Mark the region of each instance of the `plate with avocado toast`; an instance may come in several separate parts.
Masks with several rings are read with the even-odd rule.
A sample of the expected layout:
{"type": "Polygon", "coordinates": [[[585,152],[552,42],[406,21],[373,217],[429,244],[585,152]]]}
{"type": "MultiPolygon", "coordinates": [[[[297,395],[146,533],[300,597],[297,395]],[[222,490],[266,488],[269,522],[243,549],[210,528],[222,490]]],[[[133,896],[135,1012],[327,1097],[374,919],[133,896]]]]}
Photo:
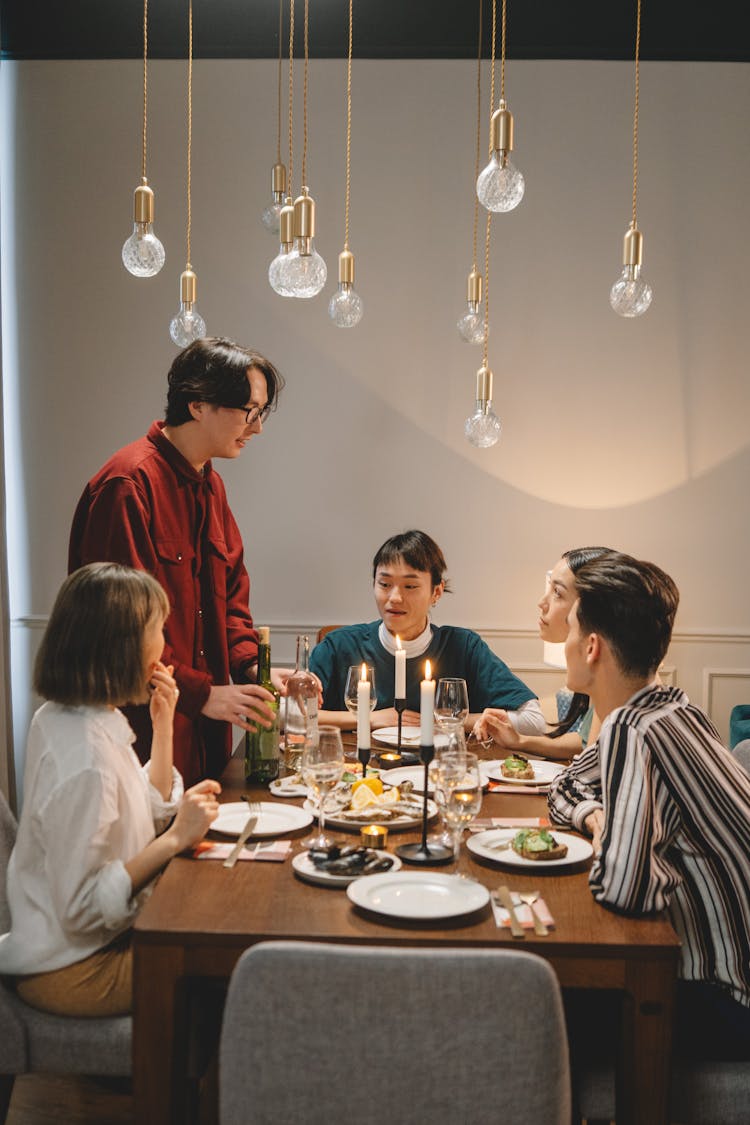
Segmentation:
{"type": "Polygon", "coordinates": [[[479,856],[505,866],[518,867],[533,866],[537,869],[557,869],[578,865],[591,857],[593,850],[591,842],[579,836],[555,829],[537,828],[509,829],[493,829],[470,836],[467,843],[469,850],[479,856]]]}
{"type": "Polygon", "coordinates": [[[548,785],[565,768],[563,763],[552,761],[528,758],[521,754],[510,754],[506,758],[486,764],[492,768],[485,769],[486,775],[491,779],[499,782],[531,786],[537,786],[548,785]]]}

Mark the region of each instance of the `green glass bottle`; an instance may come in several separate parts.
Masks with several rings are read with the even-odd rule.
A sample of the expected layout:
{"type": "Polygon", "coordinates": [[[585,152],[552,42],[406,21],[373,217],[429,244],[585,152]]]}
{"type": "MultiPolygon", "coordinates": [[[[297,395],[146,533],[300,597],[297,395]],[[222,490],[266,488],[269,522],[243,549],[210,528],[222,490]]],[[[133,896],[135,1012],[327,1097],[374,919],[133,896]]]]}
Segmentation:
{"type": "Polygon", "coordinates": [[[263,783],[273,780],[279,776],[279,695],[271,681],[271,662],[270,631],[268,627],[260,627],[258,631],[259,639],[258,670],[257,683],[274,694],[274,701],[267,703],[274,713],[274,721],[270,729],[258,725],[257,731],[245,733],[245,777],[248,782],[263,783]]]}

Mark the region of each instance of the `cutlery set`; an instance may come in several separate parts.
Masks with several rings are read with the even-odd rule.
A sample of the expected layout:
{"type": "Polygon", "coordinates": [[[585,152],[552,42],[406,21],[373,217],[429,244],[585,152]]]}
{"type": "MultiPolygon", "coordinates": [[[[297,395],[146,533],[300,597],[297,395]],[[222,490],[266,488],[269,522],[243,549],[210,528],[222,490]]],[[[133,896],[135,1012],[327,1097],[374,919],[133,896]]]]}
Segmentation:
{"type": "MultiPolygon", "coordinates": [[[[224,868],[232,868],[236,863],[245,843],[257,824],[260,808],[259,802],[248,801],[249,816],[247,821],[238,838],[236,843],[223,863],[224,868]]],[[[242,799],[247,800],[244,794],[242,799]]]]}
{"type": "MultiPolygon", "coordinates": [[[[510,921],[511,934],[516,939],[524,939],[525,931],[518,919],[515,908],[517,904],[507,886],[503,885],[491,892],[494,903],[507,911],[510,921]]],[[[539,916],[533,905],[539,897],[539,891],[518,892],[516,897],[529,908],[536,936],[549,936],[549,929],[539,916]]]]}

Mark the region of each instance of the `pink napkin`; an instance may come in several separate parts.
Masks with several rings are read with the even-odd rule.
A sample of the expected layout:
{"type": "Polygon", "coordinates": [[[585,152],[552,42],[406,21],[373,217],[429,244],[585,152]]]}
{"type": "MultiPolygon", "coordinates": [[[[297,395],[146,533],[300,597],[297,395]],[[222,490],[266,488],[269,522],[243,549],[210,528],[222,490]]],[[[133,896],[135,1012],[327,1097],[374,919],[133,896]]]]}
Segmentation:
{"type": "MultiPolygon", "coordinates": [[[[519,900],[517,894],[512,893],[516,916],[522,928],[533,930],[533,922],[530,907],[519,900]]],[[[533,903],[535,910],[542,922],[550,929],[554,928],[555,922],[544,900],[540,898],[533,903]]],[[[510,928],[510,918],[508,912],[492,898],[491,902],[496,925],[499,928],[510,928]]]]}
{"type": "MultiPolygon", "coordinates": [[[[276,841],[252,843],[244,846],[238,857],[238,861],[253,860],[263,861],[284,862],[292,848],[292,840],[277,840],[276,841]]],[[[230,843],[213,843],[209,841],[202,841],[192,852],[193,858],[201,859],[224,860],[230,853],[234,845],[230,843]]]]}
{"type": "Polygon", "coordinates": [[[549,827],[551,822],[545,817],[485,817],[475,819],[470,826],[470,832],[478,832],[493,828],[506,828],[549,827]]]}

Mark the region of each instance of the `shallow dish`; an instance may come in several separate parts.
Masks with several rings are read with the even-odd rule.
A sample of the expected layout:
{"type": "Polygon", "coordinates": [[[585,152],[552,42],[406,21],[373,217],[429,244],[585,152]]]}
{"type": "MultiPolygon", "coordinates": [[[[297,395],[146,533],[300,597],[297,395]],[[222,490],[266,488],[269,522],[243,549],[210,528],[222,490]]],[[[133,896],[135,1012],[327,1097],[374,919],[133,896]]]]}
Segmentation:
{"type": "MultiPolygon", "coordinates": [[[[348,819],[342,815],[341,810],[334,812],[326,812],[325,821],[326,828],[334,828],[350,830],[358,833],[363,826],[369,824],[381,824],[387,826],[389,830],[396,831],[406,830],[421,825],[422,821],[422,802],[420,801],[413,816],[403,814],[391,819],[382,815],[383,810],[378,810],[377,806],[367,806],[367,816],[357,820],[348,819]]],[[[317,819],[318,813],[317,806],[308,798],[302,807],[317,819]]],[[[427,813],[428,821],[437,816],[437,807],[433,801],[428,798],[427,807],[427,813]]]]}
{"type": "Polygon", "coordinates": [[[529,764],[534,768],[534,778],[522,779],[507,777],[502,773],[501,765],[505,758],[493,763],[486,763],[494,768],[484,771],[490,779],[507,784],[531,786],[549,785],[566,767],[561,763],[543,760],[529,759],[529,764]]]}
{"type": "Polygon", "coordinates": [[[399,872],[395,874],[389,872],[362,877],[347,886],[347,895],[354,904],[371,912],[387,916],[414,920],[447,919],[472,913],[484,907],[490,900],[489,890],[481,884],[459,876],[424,872],[399,872]]]}
{"type": "MultiPolygon", "coordinates": [[[[307,851],[303,851],[294,856],[292,860],[292,866],[296,874],[303,880],[317,885],[344,888],[356,880],[369,877],[361,873],[349,874],[333,874],[316,867],[309,857],[307,851]]],[[[389,872],[382,872],[389,875],[401,868],[402,864],[399,857],[378,848],[375,853],[382,858],[388,858],[392,860],[392,866],[389,872]]]]}
{"type": "MultiPolygon", "coordinates": [[[[257,822],[251,834],[251,838],[274,837],[303,828],[312,823],[312,816],[309,811],[299,807],[268,802],[261,802],[257,822]]],[[[232,802],[221,805],[219,814],[211,826],[211,830],[225,835],[238,836],[244,828],[251,813],[250,805],[245,802],[232,802]]]]}
{"type": "Polygon", "coordinates": [[[308,796],[309,791],[307,786],[300,781],[291,783],[289,778],[277,778],[269,783],[269,791],[273,796],[281,798],[295,798],[308,796]]]}
{"type": "MultiPolygon", "coordinates": [[[[372,740],[393,747],[398,747],[398,726],[380,728],[372,731],[372,740]]],[[[420,744],[420,727],[402,727],[402,747],[418,749],[420,744]]],[[[446,735],[436,732],[434,736],[434,744],[436,748],[448,744],[448,739],[446,735]]]]}
{"type": "Polygon", "coordinates": [[[520,855],[510,847],[500,850],[491,846],[511,841],[516,834],[517,829],[493,829],[470,836],[466,842],[470,852],[503,866],[530,868],[542,873],[549,869],[559,870],[566,867],[575,866],[590,858],[593,853],[591,841],[578,836],[551,828],[549,830],[556,840],[568,846],[567,855],[561,859],[547,860],[530,860],[520,855]]]}
{"type": "MultiPolygon", "coordinates": [[[[420,794],[424,792],[423,786],[424,780],[424,765],[412,766],[395,767],[389,770],[382,776],[382,780],[389,785],[399,786],[407,780],[413,784],[413,791],[420,794]]],[[[482,787],[486,788],[488,784],[488,779],[484,772],[480,769],[482,781],[482,787]]],[[[433,790],[432,784],[428,781],[428,794],[432,796],[433,790]]]]}

